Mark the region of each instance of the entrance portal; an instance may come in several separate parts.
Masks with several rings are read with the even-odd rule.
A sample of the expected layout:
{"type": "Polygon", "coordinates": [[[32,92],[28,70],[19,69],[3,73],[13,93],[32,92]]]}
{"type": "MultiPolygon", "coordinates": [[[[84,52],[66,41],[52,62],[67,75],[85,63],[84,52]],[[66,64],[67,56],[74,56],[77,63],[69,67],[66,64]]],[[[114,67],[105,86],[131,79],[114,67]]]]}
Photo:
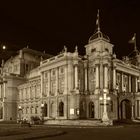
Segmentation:
{"type": "Polygon", "coordinates": [[[94,118],[94,104],[95,103],[91,102],[89,104],[89,118],[94,118]]]}
{"type": "Polygon", "coordinates": [[[121,105],[121,119],[131,119],[132,113],[131,105],[131,101],[130,101],[126,99],[124,100],[122,100],[121,105]]]}

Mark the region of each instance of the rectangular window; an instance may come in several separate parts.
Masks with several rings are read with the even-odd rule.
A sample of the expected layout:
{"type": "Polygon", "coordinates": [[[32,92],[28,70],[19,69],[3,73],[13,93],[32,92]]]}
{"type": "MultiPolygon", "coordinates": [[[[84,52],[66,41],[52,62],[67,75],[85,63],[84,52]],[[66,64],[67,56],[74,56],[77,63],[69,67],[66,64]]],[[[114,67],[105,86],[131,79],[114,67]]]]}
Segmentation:
{"type": "Polygon", "coordinates": [[[121,86],[122,88],[121,82],[122,84],[121,80],[122,82],[121,78],[121,74],[119,73],[117,73],[116,77],[117,75],[116,79],[116,83],[118,86],[118,92],[121,92],[121,86]]]}
{"type": "Polygon", "coordinates": [[[54,95],[56,90],[56,81],[51,81],[51,95],[54,95]]]}

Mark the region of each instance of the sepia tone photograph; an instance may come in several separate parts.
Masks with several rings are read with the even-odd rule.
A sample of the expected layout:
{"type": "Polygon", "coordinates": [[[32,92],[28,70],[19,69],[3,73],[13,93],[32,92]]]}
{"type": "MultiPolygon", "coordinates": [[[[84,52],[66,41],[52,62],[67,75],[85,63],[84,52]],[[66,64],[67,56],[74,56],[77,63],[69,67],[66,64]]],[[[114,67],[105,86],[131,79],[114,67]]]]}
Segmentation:
{"type": "Polygon", "coordinates": [[[9,1],[4,1],[0,0],[0,140],[70,140],[75,139],[86,140],[90,139],[103,140],[116,140],[120,139],[127,140],[136,140],[140,138],[140,46],[140,0],[37,0],[19,1],[15,0],[9,1]]]}

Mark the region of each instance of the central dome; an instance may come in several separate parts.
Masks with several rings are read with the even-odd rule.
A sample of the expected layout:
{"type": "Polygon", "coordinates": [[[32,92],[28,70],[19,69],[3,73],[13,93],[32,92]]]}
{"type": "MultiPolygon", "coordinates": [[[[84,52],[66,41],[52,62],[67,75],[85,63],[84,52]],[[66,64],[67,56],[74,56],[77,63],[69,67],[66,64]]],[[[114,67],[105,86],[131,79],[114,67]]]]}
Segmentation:
{"type": "Polygon", "coordinates": [[[108,36],[104,34],[100,31],[98,31],[90,37],[88,42],[90,43],[94,41],[100,40],[100,39],[104,40],[108,42],[110,42],[110,40],[108,36]]]}
{"type": "Polygon", "coordinates": [[[110,41],[109,37],[101,32],[100,27],[100,23],[99,10],[98,10],[96,22],[96,32],[90,37],[88,42],[90,43],[94,41],[100,40],[104,40],[108,42],[110,42],[110,41]]]}

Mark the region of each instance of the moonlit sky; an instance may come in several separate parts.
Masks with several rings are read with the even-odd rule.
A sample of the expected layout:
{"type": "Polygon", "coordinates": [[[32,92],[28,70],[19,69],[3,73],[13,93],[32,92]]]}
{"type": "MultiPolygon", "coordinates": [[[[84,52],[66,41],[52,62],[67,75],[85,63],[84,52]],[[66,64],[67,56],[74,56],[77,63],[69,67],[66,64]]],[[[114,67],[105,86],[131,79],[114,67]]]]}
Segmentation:
{"type": "MultiPolygon", "coordinates": [[[[109,36],[112,44],[114,44],[114,50],[118,57],[124,56],[129,54],[134,48],[132,44],[128,44],[128,41],[132,38],[134,33],[138,34],[137,35],[137,46],[140,51],[140,4],[139,0],[76,0],[27,0],[14,0],[8,1],[4,0],[4,2],[0,2],[0,45],[6,45],[7,49],[4,53],[11,55],[10,52],[16,51],[24,47],[29,46],[29,48],[35,49],[41,51],[45,51],[47,53],[55,55],[59,53],[63,48],[65,44],[70,52],[74,51],[75,46],[78,45],[78,49],[81,55],[85,55],[85,50],[84,45],[86,45],[90,36],[94,33],[96,26],[95,27],[97,13],[97,9],[100,9],[100,21],[101,31],[105,34],[109,36]]],[[[6,55],[1,55],[0,58],[6,57],[6,55]]]]}

